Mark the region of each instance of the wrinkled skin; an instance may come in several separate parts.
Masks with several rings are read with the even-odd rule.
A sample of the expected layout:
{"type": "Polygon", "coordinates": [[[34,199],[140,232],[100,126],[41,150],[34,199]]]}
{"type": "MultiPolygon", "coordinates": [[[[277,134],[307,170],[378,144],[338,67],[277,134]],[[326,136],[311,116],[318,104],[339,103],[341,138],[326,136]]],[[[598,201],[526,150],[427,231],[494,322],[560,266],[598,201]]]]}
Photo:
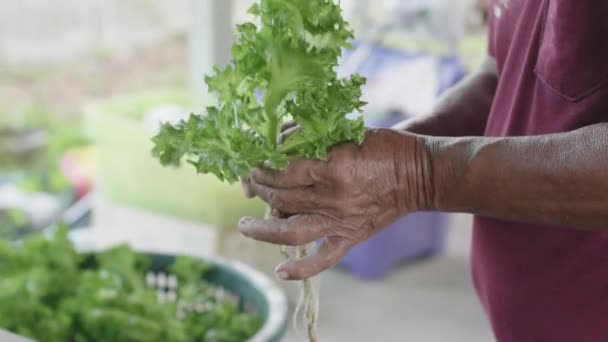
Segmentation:
{"type": "Polygon", "coordinates": [[[407,213],[427,209],[431,190],[427,177],[430,166],[426,149],[420,145],[416,136],[391,130],[375,130],[370,132],[361,147],[354,144],[339,145],[332,150],[327,161],[303,160],[292,162],[287,170],[280,172],[269,170],[256,169],[245,183],[245,192],[249,197],[258,196],[282,214],[280,218],[265,220],[244,217],[239,224],[240,231],[248,237],[276,244],[295,246],[323,239],[323,244],[317,254],[279,266],[276,273],[283,279],[306,279],[336,264],[352,247],[368,238],[407,213]]]}
{"type": "Polygon", "coordinates": [[[520,222],[558,228],[566,224],[573,229],[605,232],[608,219],[608,138],[608,123],[599,123],[570,132],[530,137],[485,138],[481,137],[453,138],[436,138],[387,130],[372,131],[360,147],[350,144],[340,145],[333,149],[328,161],[293,161],[285,172],[255,170],[246,188],[249,196],[259,196],[288,217],[269,220],[244,219],[239,226],[242,232],[249,237],[277,244],[298,245],[321,239],[325,241],[318,254],[280,265],[276,272],[281,279],[306,279],[336,264],[352,246],[366,239],[404,214],[417,211],[465,212],[515,222],[520,222]]]}

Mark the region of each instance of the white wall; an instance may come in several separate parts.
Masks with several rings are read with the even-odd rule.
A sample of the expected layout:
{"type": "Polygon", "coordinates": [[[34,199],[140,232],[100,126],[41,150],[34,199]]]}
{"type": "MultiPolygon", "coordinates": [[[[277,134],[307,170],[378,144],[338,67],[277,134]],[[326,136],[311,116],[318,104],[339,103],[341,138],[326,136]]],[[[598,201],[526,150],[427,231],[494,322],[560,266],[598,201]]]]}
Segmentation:
{"type": "Polygon", "coordinates": [[[185,32],[189,23],[189,0],[173,0],[169,1],[153,0],[1,0],[0,5],[0,61],[10,65],[29,63],[42,63],[67,60],[87,54],[102,52],[106,50],[127,52],[140,45],[148,44],[179,32],[185,32]]]}

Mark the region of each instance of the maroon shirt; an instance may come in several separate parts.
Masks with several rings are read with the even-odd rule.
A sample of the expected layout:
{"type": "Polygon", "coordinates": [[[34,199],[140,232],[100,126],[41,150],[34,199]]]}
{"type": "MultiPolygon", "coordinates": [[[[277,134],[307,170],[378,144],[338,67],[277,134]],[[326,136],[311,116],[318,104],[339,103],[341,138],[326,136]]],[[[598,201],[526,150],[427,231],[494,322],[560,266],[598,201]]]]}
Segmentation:
{"type": "MultiPolygon", "coordinates": [[[[518,136],[571,131],[595,123],[608,121],[608,0],[491,0],[489,9],[490,23],[489,53],[498,61],[499,84],[486,129],[486,136],[518,136]]],[[[474,284],[491,321],[497,340],[501,342],[585,342],[608,341],[608,234],[582,232],[564,227],[541,227],[476,217],[473,238],[472,264],[474,284]]]]}

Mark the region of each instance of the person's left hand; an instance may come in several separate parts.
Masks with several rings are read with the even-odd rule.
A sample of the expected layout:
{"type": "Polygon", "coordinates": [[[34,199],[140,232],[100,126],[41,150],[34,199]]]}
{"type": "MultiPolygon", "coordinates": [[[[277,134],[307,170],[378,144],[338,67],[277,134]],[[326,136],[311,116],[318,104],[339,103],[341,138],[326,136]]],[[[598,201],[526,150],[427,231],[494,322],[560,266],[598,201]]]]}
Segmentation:
{"type": "Polygon", "coordinates": [[[276,171],[256,169],[244,184],[246,194],[251,197],[258,196],[268,203],[285,217],[266,220],[243,218],[239,223],[239,229],[246,236],[271,243],[292,246],[303,245],[323,238],[324,242],[317,254],[282,264],[277,269],[278,277],[289,281],[309,278],[338,263],[353,246],[367,239],[403,215],[415,211],[428,209],[432,200],[431,170],[429,154],[421,139],[410,134],[384,129],[370,132],[361,147],[350,143],[333,148],[327,161],[307,160],[292,161],[286,171],[276,171]]]}

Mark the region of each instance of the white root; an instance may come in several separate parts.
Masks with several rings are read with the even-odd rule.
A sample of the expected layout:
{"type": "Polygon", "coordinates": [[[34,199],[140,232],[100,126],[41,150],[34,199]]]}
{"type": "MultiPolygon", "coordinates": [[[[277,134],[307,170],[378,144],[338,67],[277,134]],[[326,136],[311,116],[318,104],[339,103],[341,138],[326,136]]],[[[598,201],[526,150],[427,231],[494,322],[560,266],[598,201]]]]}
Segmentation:
{"type": "MultiPolygon", "coordinates": [[[[314,284],[314,278],[310,278],[302,281],[302,287],[296,307],[294,311],[293,320],[294,328],[297,330],[299,320],[301,315],[306,324],[308,336],[310,342],[318,342],[317,325],[318,325],[319,305],[318,292],[314,284]]],[[[290,248],[282,245],[281,250],[287,259],[290,260],[298,259],[308,256],[315,248],[314,242],[307,245],[290,248]]]]}
{"type": "MultiPolygon", "coordinates": [[[[297,324],[301,312],[303,312],[303,319],[306,324],[308,336],[310,342],[318,342],[318,337],[317,330],[319,310],[319,299],[318,292],[314,285],[314,278],[310,278],[302,281],[302,287],[296,307],[294,311],[293,322],[297,331],[297,324]]],[[[311,254],[315,248],[315,242],[301,246],[294,247],[281,246],[280,248],[281,252],[287,260],[299,259],[307,256],[311,254]]],[[[267,219],[276,216],[273,210],[269,207],[265,215],[267,219]]]]}

